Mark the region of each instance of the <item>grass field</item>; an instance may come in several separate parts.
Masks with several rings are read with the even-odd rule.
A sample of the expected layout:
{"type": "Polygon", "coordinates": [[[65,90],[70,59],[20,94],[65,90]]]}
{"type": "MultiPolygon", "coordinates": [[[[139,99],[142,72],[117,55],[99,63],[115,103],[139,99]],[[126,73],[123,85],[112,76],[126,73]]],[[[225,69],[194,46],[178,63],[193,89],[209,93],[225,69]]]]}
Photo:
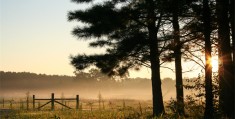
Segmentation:
{"type": "MultiPolygon", "coordinates": [[[[30,100],[27,108],[27,104],[22,101],[24,99],[16,99],[13,101],[9,101],[5,99],[5,103],[3,108],[3,101],[0,101],[1,106],[0,107],[0,118],[3,119],[152,119],[152,100],[147,100],[115,99],[97,100],[85,99],[81,99],[79,105],[79,109],[77,110],[75,105],[76,105],[75,101],[62,102],[73,109],[68,109],[58,104],[55,104],[55,110],[51,112],[50,104],[47,105],[39,110],[37,108],[38,106],[43,105],[47,101],[38,101],[35,109],[33,111],[31,100],[30,100]]],[[[179,116],[175,112],[174,102],[170,101],[169,102],[165,102],[165,106],[166,114],[153,118],[160,119],[173,119],[177,118],[188,119],[198,119],[202,118],[203,112],[203,107],[199,105],[192,104],[186,103],[185,109],[187,116],[183,117],[179,116]]]]}

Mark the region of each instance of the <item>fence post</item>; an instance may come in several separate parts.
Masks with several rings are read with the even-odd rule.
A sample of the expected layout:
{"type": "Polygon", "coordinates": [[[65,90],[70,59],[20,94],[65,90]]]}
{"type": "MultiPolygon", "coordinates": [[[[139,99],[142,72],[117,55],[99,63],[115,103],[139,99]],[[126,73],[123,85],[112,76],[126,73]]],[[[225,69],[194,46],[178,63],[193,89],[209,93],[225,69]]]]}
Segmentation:
{"type": "Polygon", "coordinates": [[[4,102],[5,104],[4,99],[3,97],[3,104],[2,105],[4,109],[4,102]]]}
{"type": "Polygon", "coordinates": [[[51,110],[54,111],[54,101],[55,101],[54,97],[54,93],[52,93],[51,96],[51,110]]]}
{"type": "MultiPolygon", "coordinates": [[[[40,100],[38,103],[38,107],[42,106],[41,105],[40,100]]],[[[40,108],[37,109],[40,110],[40,108]]]]}
{"type": "Polygon", "coordinates": [[[35,110],[35,95],[33,95],[33,110],[35,110]]]}
{"type": "Polygon", "coordinates": [[[13,100],[14,99],[10,100],[10,109],[13,109],[12,103],[13,105],[13,100]]]}
{"type": "Polygon", "coordinates": [[[76,95],[76,108],[78,111],[79,105],[79,95],[76,95]]]}
{"type": "Polygon", "coordinates": [[[20,109],[24,109],[24,104],[23,100],[20,99],[19,104],[20,102],[20,109]]]}

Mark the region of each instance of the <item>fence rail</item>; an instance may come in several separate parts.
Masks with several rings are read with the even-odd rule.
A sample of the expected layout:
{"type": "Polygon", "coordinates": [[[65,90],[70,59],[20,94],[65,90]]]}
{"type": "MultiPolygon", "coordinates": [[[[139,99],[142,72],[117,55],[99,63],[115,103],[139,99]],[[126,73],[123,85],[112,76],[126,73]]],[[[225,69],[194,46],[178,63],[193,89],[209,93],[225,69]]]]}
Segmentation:
{"type": "Polygon", "coordinates": [[[62,109],[60,110],[68,109],[72,109],[84,111],[101,110],[105,110],[109,109],[114,110],[126,109],[132,107],[136,108],[141,107],[142,108],[147,111],[152,110],[152,102],[150,101],[141,101],[137,100],[121,99],[83,99],[81,100],[78,95],[74,98],[62,98],[65,96],[61,96],[61,98],[54,98],[57,97],[53,94],[47,98],[43,98],[38,96],[32,95],[31,96],[27,95],[27,97],[23,98],[1,98],[0,101],[0,110],[10,109],[11,110],[35,110],[35,111],[39,109],[47,111],[50,110],[57,110],[62,109]],[[140,102],[142,103],[140,107],[140,105],[140,102]]]}

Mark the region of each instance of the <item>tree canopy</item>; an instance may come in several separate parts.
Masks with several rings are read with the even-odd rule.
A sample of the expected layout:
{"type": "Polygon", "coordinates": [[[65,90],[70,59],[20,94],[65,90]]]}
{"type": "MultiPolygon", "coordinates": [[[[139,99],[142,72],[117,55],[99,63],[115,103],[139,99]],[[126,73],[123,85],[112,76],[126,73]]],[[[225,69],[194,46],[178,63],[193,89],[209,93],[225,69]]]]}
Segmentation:
{"type": "MultiPolygon", "coordinates": [[[[228,0],[224,3],[219,0],[185,0],[181,1],[177,0],[111,0],[95,4],[84,10],[78,10],[69,12],[68,17],[68,21],[78,21],[85,25],[77,27],[71,32],[80,39],[92,40],[89,45],[97,48],[101,47],[106,49],[106,52],[102,54],[91,54],[93,55],[80,54],[71,57],[71,64],[78,70],[83,70],[93,66],[99,68],[102,72],[111,76],[127,76],[129,69],[139,70],[143,66],[149,67],[151,70],[152,92],[153,98],[153,116],[159,115],[165,112],[164,110],[161,87],[160,70],[160,64],[175,60],[176,85],[179,102],[184,103],[183,98],[181,58],[194,61],[205,69],[204,71],[205,75],[206,103],[207,109],[205,117],[213,117],[213,102],[212,81],[211,52],[218,52],[218,56],[222,65],[219,69],[220,84],[220,88],[223,93],[220,94],[220,104],[225,116],[232,117],[231,112],[234,108],[227,107],[235,101],[228,101],[226,97],[234,98],[234,84],[234,79],[232,65],[235,59],[231,56],[232,52],[230,47],[232,47],[231,43],[234,43],[234,30],[232,12],[233,1],[228,0]],[[200,52],[205,52],[204,56],[206,61],[199,56],[200,52]],[[225,18],[226,23],[222,23],[222,18],[225,18]],[[228,84],[224,83],[227,81],[231,83],[228,84]]],[[[90,3],[94,0],[71,0],[77,3],[90,3]]],[[[181,109],[182,114],[185,113],[181,109]]]]}

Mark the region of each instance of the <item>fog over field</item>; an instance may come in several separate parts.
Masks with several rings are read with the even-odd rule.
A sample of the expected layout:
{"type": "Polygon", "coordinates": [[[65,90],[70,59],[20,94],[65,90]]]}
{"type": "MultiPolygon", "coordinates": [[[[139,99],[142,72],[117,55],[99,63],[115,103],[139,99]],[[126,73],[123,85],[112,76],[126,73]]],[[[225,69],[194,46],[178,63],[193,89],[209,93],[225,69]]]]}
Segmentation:
{"type": "MultiPolygon", "coordinates": [[[[148,100],[152,100],[151,92],[152,94],[151,87],[151,82],[149,79],[141,78],[126,78],[121,81],[117,81],[111,78],[101,74],[95,70],[93,72],[85,73],[83,72],[76,75],[76,77],[66,76],[50,75],[29,73],[23,72],[19,73],[11,72],[1,72],[1,80],[0,91],[1,97],[11,98],[16,97],[26,97],[26,93],[28,92],[32,95],[36,95],[36,97],[50,97],[51,93],[55,93],[55,97],[60,97],[63,95],[66,97],[75,97],[75,95],[80,95],[80,98],[91,99],[97,99],[99,92],[103,98],[108,99],[129,99],[148,100]]],[[[175,81],[169,78],[162,79],[162,86],[163,96],[164,100],[168,100],[171,98],[175,98],[175,81]]],[[[185,94],[189,94],[191,92],[185,89],[185,94]]]]}

